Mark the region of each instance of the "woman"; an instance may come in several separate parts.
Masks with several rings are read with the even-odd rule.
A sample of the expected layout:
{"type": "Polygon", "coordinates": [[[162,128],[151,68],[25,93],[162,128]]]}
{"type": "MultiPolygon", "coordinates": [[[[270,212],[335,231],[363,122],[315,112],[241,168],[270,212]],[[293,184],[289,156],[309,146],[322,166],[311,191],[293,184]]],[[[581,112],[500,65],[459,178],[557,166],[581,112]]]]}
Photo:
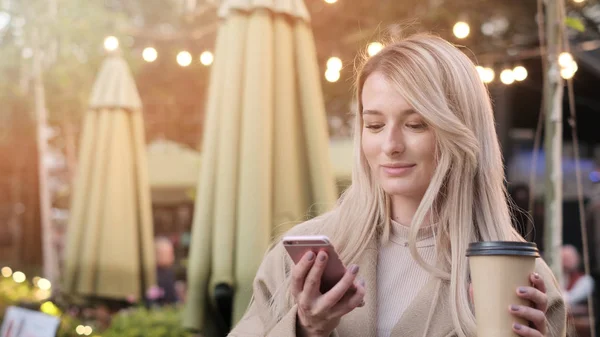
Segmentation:
{"type": "MultiPolygon", "coordinates": [[[[475,319],[471,305],[468,263],[465,253],[469,243],[482,240],[523,240],[512,228],[504,185],[503,166],[488,93],[471,61],[461,52],[443,39],[427,35],[415,35],[387,47],[367,61],[359,72],[357,81],[358,113],[355,119],[355,139],[356,159],[351,186],[340,199],[336,208],[322,216],[294,227],[287,235],[327,234],[348,268],[346,276],[326,294],[319,293],[319,281],[327,260],[326,254],[307,253],[297,265],[292,263],[280,242],[266,255],[254,281],[254,299],[244,317],[232,331],[230,336],[393,336],[475,336],[475,319]]],[[[565,336],[565,309],[557,283],[546,264],[540,260],[531,278],[532,286],[517,290],[518,295],[533,302],[533,307],[511,306],[512,315],[531,321],[529,327],[515,324],[511,327],[518,336],[565,336]]]]}

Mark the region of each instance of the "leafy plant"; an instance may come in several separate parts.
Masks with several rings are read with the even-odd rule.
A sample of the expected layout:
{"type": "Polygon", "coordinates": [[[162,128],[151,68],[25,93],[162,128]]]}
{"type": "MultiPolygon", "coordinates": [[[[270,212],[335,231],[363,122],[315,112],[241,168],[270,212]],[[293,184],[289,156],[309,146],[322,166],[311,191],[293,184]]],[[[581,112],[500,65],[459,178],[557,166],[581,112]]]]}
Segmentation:
{"type": "Polygon", "coordinates": [[[144,308],[139,308],[122,311],[114,316],[110,327],[102,333],[102,337],[185,337],[192,336],[181,326],[180,317],[180,308],[176,307],[166,307],[162,308],[154,308],[149,310],[144,308]]]}

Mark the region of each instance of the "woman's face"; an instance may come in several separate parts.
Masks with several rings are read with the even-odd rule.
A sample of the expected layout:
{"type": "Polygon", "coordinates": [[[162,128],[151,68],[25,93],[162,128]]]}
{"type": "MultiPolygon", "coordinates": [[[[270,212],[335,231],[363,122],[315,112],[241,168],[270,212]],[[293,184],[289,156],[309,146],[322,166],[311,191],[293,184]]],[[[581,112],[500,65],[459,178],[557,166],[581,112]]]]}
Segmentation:
{"type": "Polygon", "coordinates": [[[431,127],[427,125],[421,115],[414,110],[381,73],[375,72],[368,77],[363,85],[362,98],[363,112],[362,149],[374,176],[386,193],[390,195],[418,199],[422,198],[432,178],[436,165],[435,155],[436,149],[434,132],[431,127]]]}

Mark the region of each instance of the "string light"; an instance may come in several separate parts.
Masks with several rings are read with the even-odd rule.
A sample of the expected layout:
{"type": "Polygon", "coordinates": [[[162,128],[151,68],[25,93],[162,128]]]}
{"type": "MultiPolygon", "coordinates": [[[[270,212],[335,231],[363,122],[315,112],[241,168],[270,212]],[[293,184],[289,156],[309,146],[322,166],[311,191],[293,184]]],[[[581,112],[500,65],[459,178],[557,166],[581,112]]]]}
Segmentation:
{"type": "Polygon", "coordinates": [[[82,325],[78,325],[75,330],[78,335],[83,335],[85,330],[85,327],[82,325]]]}
{"type": "Polygon", "coordinates": [[[488,67],[484,68],[483,67],[482,75],[482,79],[484,83],[490,83],[494,80],[495,76],[495,73],[493,69],[488,67]]]}
{"type": "Polygon", "coordinates": [[[510,69],[505,69],[501,72],[500,77],[501,82],[507,85],[514,83],[515,79],[515,77],[513,71],[510,69]]]}
{"type": "Polygon", "coordinates": [[[573,60],[568,66],[562,68],[560,72],[563,79],[570,79],[574,76],[578,69],[578,67],[577,63],[573,60]]]}
{"type": "Polygon", "coordinates": [[[337,2],[337,0],[324,0],[325,2],[329,4],[333,4],[337,2]]]}
{"type": "Polygon", "coordinates": [[[478,66],[475,67],[478,73],[481,80],[483,81],[484,72],[484,68],[483,67],[478,65],[478,66]]]}
{"type": "Polygon", "coordinates": [[[375,55],[383,49],[383,44],[382,44],[379,42],[372,42],[368,45],[367,49],[368,55],[372,57],[373,56],[375,55]]]}
{"type": "Polygon", "coordinates": [[[566,52],[562,52],[559,56],[558,61],[559,65],[563,68],[565,68],[569,67],[572,62],[574,62],[573,56],[570,53],[566,52]]]}
{"type": "Polygon", "coordinates": [[[327,69],[325,73],[325,77],[328,82],[336,82],[339,80],[340,76],[340,72],[334,69],[327,69]]]}
{"type": "Polygon", "coordinates": [[[343,65],[343,64],[340,58],[336,57],[330,57],[327,62],[327,68],[330,69],[335,70],[339,72],[342,69],[343,65]]]}
{"type": "Polygon", "coordinates": [[[514,79],[517,81],[522,81],[526,79],[528,75],[528,73],[525,67],[521,66],[518,66],[513,69],[514,79]]]}
{"type": "Polygon", "coordinates": [[[145,61],[150,63],[155,61],[157,59],[158,55],[158,53],[156,49],[151,47],[148,47],[144,49],[142,53],[143,58],[145,61]]]}
{"type": "Polygon", "coordinates": [[[468,23],[461,21],[460,21],[455,24],[453,28],[453,32],[456,37],[460,39],[463,39],[467,37],[470,33],[470,27],[468,23]]]}
{"type": "Polygon", "coordinates": [[[586,0],[573,0],[574,3],[582,3],[586,0]]]}
{"type": "Polygon", "coordinates": [[[204,51],[200,56],[200,61],[203,65],[208,66],[212,64],[214,60],[214,58],[213,54],[209,51],[204,51]]]}
{"type": "Polygon", "coordinates": [[[177,57],[177,61],[180,66],[185,67],[189,66],[190,65],[192,61],[192,57],[190,53],[186,51],[182,51],[178,53],[177,57]]]}
{"type": "Polygon", "coordinates": [[[119,48],[119,40],[114,36],[109,36],[105,38],[104,43],[104,48],[108,51],[113,51],[119,48]]]}

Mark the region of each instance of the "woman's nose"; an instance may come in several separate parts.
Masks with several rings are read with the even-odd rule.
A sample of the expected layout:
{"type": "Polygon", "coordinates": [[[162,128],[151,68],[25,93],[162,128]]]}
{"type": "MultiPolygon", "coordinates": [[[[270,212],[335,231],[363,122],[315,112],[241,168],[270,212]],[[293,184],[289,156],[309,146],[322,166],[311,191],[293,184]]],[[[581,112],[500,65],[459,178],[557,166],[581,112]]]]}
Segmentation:
{"type": "Polygon", "coordinates": [[[385,154],[391,157],[401,154],[405,151],[405,143],[401,133],[396,131],[391,130],[386,136],[383,143],[382,149],[385,154]]]}

